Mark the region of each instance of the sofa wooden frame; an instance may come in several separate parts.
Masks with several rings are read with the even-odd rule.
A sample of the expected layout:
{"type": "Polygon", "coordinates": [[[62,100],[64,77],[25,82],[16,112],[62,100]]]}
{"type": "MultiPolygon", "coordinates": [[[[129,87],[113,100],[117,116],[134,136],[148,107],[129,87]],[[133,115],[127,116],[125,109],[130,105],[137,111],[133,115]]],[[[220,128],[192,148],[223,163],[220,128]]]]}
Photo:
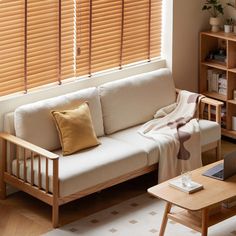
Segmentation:
{"type": "MultiPolygon", "coordinates": [[[[0,170],[0,199],[6,199],[6,184],[10,184],[10,185],[35,197],[52,206],[52,221],[53,227],[59,227],[59,206],[74,200],[125,181],[155,170],[158,166],[157,164],[137,170],[114,179],[105,182],[79,192],[61,198],[59,188],[59,172],[58,168],[59,156],[10,134],[4,133],[0,133],[1,147],[0,170]],[[38,183],[36,186],[34,183],[34,171],[31,172],[30,181],[27,180],[27,173],[26,160],[30,159],[30,166],[31,170],[34,168],[34,164],[33,160],[36,156],[39,159],[37,168],[39,173],[37,177],[38,183]],[[43,157],[46,161],[46,187],[42,189],[41,161],[39,160],[43,157]],[[49,191],[49,185],[48,162],[52,160],[52,176],[52,192],[49,191]],[[8,167],[8,162],[7,158],[10,158],[10,163],[15,157],[16,159],[16,175],[12,173],[11,163],[8,167]],[[16,157],[14,155],[14,148],[23,150],[23,159],[20,159],[16,151],[16,157]],[[20,162],[23,162],[23,178],[20,178],[20,162]],[[31,156],[25,155],[30,152],[31,156]]],[[[221,120],[221,106],[223,103],[209,98],[203,97],[199,103],[197,113],[198,118],[204,118],[212,120],[210,111],[207,116],[208,117],[203,117],[203,112],[206,105],[209,111],[213,106],[216,112],[214,119],[220,124],[221,120]]],[[[218,141],[205,146],[202,148],[202,152],[212,149],[216,150],[217,159],[220,159],[221,152],[220,145],[220,139],[218,141]]]]}

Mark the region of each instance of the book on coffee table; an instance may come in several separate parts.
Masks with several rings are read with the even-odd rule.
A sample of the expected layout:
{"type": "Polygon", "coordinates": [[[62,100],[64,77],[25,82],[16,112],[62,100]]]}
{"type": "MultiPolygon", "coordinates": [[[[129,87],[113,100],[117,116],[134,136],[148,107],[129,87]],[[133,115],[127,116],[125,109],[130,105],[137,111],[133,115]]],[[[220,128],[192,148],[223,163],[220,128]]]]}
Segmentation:
{"type": "Polygon", "coordinates": [[[170,181],[169,182],[169,186],[173,187],[187,193],[193,193],[202,189],[203,189],[203,185],[199,183],[192,181],[191,180],[190,184],[186,185],[183,184],[182,179],[181,177],[174,179],[170,181]]]}

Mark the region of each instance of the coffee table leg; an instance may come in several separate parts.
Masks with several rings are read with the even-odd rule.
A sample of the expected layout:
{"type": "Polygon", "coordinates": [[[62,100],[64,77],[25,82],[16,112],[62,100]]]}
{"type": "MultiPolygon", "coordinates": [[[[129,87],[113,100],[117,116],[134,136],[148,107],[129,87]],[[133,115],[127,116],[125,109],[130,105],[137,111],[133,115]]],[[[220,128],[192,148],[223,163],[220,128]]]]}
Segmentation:
{"type": "Polygon", "coordinates": [[[207,236],[208,232],[208,223],[209,215],[208,216],[209,211],[208,208],[206,208],[202,210],[202,236],[207,236]]]}
{"type": "Polygon", "coordinates": [[[164,214],[163,217],[160,231],[159,236],[164,236],[164,234],[168,218],[168,216],[167,218],[169,212],[170,212],[172,205],[171,203],[167,202],[165,208],[164,214]]]}

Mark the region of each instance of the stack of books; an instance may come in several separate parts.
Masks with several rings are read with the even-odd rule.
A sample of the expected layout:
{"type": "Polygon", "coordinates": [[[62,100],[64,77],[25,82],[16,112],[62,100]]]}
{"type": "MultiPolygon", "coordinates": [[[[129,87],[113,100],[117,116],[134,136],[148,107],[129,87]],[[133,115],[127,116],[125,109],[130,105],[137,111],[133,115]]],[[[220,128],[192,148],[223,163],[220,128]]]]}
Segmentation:
{"type": "Polygon", "coordinates": [[[226,74],[225,72],[212,69],[208,69],[207,72],[208,90],[208,92],[216,92],[223,95],[227,95],[227,83],[226,74]]]}
{"type": "Polygon", "coordinates": [[[225,76],[227,75],[223,74],[222,73],[222,77],[219,77],[218,82],[218,93],[223,95],[227,95],[227,81],[225,76]]]}

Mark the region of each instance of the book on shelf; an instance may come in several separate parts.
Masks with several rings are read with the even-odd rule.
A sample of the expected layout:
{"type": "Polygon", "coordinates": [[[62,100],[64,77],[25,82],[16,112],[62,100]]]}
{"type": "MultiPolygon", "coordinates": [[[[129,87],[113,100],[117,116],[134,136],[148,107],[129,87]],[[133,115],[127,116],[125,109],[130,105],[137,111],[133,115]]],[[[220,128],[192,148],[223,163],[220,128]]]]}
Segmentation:
{"type": "Polygon", "coordinates": [[[189,181],[191,182],[187,185],[185,184],[183,184],[182,177],[180,177],[169,181],[169,186],[173,187],[181,191],[188,193],[193,193],[202,189],[203,189],[203,185],[199,183],[193,181],[189,181]]]}
{"type": "Polygon", "coordinates": [[[208,92],[212,92],[212,82],[211,79],[212,81],[212,76],[213,70],[212,69],[208,69],[207,71],[207,75],[208,87],[208,92]]]}
{"type": "Polygon", "coordinates": [[[210,79],[211,83],[212,89],[212,91],[217,92],[218,92],[218,84],[219,74],[214,72],[213,70],[211,81],[210,79]]]}
{"type": "Polygon", "coordinates": [[[219,77],[218,82],[218,93],[226,96],[227,94],[227,80],[224,75],[226,74],[222,74],[222,75],[223,76],[219,77]]]}

